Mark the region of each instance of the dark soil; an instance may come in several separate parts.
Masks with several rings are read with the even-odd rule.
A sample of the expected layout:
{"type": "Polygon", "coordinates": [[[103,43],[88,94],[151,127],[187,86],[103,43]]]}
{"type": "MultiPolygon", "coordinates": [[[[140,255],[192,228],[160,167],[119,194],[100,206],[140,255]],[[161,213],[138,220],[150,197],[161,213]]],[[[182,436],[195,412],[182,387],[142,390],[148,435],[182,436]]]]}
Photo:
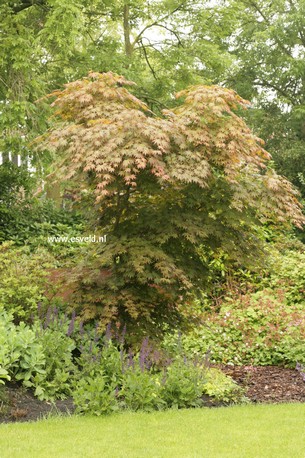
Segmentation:
{"type": "MultiPolygon", "coordinates": [[[[257,403],[305,402],[305,382],[301,373],[296,370],[270,366],[259,367],[249,366],[222,366],[221,368],[226,374],[230,376],[241,386],[245,388],[246,395],[252,402],[257,403]]],[[[32,421],[40,419],[53,414],[72,414],[75,410],[71,398],[53,403],[38,400],[31,392],[15,384],[9,384],[4,389],[0,387],[0,423],[32,421]]],[[[215,403],[211,398],[203,400],[206,406],[212,407],[221,405],[221,403],[215,403]]]]}
{"type": "Polygon", "coordinates": [[[32,392],[16,384],[9,384],[4,388],[0,387],[0,423],[33,421],[38,420],[51,415],[66,414],[72,414],[75,409],[73,405],[72,399],[58,400],[53,403],[44,401],[41,401],[34,396],[32,392]]]}

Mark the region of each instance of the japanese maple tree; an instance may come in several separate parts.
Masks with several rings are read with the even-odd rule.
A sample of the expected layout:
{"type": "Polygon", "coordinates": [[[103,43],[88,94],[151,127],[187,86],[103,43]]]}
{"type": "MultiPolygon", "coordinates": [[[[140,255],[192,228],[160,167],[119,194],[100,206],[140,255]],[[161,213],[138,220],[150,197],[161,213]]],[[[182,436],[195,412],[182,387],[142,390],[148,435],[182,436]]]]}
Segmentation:
{"type": "Polygon", "coordinates": [[[237,112],[248,107],[248,102],[239,97],[234,91],[216,86],[194,86],[176,95],[182,101],[176,109],[164,111],[163,117],[157,117],[127,89],[134,84],[111,72],[105,74],[91,73],[86,78],[67,84],[63,90],[54,92],[54,125],[39,141],[40,148],[51,150],[57,155],[56,174],[58,179],[73,184],[77,190],[78,200],[85,202],[92,219],[92,226],[108,236],[105,244],[90,244],[73,273],[75,285],[75,301],[83,305],[84,314],[88,318],[98,315],[104,324],[112,320],[158,323],[177,316],[179,305],[187,302],[189,296],[203,288],[209,273],[206,255],[208,251],[222,250],[232,262],[237,261],[245,265],[254,262],[261,250],[263,241],[259,235],[259,227],[266,223],[280,227],[303,226],[304,220],[295,190],[286,179],[278,175],[268,164],[271,156],[264,150],[262,140],[256,138],[237,112]]]}

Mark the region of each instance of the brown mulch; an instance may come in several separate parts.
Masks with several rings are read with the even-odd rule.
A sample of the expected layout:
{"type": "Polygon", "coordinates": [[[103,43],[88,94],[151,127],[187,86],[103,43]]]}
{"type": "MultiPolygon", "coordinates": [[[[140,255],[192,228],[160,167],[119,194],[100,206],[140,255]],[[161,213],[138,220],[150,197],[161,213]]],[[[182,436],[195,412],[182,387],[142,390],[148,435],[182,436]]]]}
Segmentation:
{"type": "MultiPolygon", "coordinates": [[[[221,366],[220,368],[228,375],[232,377],[239,385],[245,388],[246,395],[252,402],[261,403],[305,402],[305,382],[301,374],[296,370],[271,366],[262,366],[258,367],[250,366],[221,366]]],[[[38,420],[53,414],[73,414],[74,408],[72,400],[68,399],[53,403],[38,400],[30,391],[26,390],[19,385],[13,384],[9,384],[4,389],[0,389],[0,423],[32,421],[38,420]]],[[[210,399],[206,399],[204,405],[211,407],[222,405],[221,403],[215,403],[210,399]]]]}
{"type": "Polygon", "coordinates": [[[305,382],[300,372],[296,370],[272,366],[222,366],[221,368],[225,373],[233,378],[238,384],[246,389],[246,395],[252,402],[265,403],[303,402],[305,402],[305,382]]]}

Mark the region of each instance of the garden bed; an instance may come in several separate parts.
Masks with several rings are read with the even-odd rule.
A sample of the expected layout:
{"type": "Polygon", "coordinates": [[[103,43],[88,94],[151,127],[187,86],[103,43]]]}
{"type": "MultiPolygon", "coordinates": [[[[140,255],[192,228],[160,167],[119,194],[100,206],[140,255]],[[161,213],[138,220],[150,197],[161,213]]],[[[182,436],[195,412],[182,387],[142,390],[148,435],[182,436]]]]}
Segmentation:
{"type": "MultiPolygon", "coordinates": [[[[238,384],[246,389],[246,395],[253,403],[270,403],[305,402],[305,383],[300,373],[296,370],[271,366],[263,366],[259,367],[249,366],[222,366],[221,368],[225,373],[233,378],[238,384]]],[[[0,399],[0,423],[32,421],[41,419],[46,416],[54,414],[73,414],[74,410],[72,399],[58,400],[53,404],[49,402],[41,401],[34,397],[31,392],[16,384],[8,384],[5,390],[6,394],[6,399],[0,399]]],[[[204,405],[210,407],[216,407],[224,404],[216,402],[207,396],[204,396],[204,405]]]]}

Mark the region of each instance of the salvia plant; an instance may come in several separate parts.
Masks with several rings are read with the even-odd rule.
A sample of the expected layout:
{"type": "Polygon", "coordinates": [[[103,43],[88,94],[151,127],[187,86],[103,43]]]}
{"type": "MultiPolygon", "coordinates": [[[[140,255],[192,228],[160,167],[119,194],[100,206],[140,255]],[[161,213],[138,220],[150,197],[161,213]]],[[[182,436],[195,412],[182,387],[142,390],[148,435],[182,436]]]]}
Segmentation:
{"type": "MultiPolygon", "coordinates": [[[[218,384],[213,385],[207,375],[208,369],[202,360],[193,361],[185,357],[176,357],[171,359],[153,347],[148,339],[144,339],[140,348],[133,350],[127,346],[124,339],[125,329],[122,333],[115,332],[108,327],[106,332],[100,332],[97,327],[85,329],[74,314],[70,317],[62,317],[55,308],[46,312],[45,318],[31,326],[22,323],[15,325],[12,320],[12,316],[4,313],[0,314],[0,328],[5,331],[0,334],[4,338],[0,354],[0,373],[2,383],[8,380],[21,382],[24,386],[32,390],[39,399],[52,401],[72,396],[78,412],[100,415],[122,409],[151,411],[155,409],[193,407],[203,405],[202,397],[206,388],[213,397],[213,389],[216,394],[222,392],[218,384]]],[[[225,394],[232,393],[229,402],[241,401],[242,394],[234,382],[226,380],[225,394]]]]}

